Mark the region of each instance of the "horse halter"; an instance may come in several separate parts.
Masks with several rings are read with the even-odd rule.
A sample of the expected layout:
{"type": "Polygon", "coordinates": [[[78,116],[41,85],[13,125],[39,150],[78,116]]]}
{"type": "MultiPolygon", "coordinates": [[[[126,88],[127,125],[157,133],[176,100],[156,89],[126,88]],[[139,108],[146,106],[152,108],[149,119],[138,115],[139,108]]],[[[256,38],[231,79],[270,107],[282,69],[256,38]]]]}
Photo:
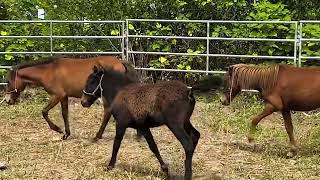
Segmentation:
{"type": "Polygon", "coordinates": [[[101,93],[101,98],[102,96],[103,89],[101,84],[104,76],[104,75],[103,73],[100,79],[99,83],[93,92],[86,92],[84,89],[83,92],[84,94],[96,97],[96,98],[100,98],[96,95],[97,90],[100,89],[101,93]]]}
{"type": "Polygon", "coordinates": [[[16,92],[18,92],[17,85],[17,79],[16,81],[18,74],[18,70],[16,70],[14,82],[15,87],[14,85],[14,90],[13,90],[6,92],[6,94],[10,94],[14,92],[18,93],[16,92]]]}

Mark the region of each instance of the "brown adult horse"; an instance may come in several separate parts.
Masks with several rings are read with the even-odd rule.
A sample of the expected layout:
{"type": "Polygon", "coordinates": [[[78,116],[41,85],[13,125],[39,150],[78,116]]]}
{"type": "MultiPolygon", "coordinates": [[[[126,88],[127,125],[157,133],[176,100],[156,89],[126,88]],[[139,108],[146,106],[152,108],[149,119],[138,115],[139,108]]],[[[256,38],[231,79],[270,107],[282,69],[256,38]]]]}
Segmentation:
{"type": "Polygon", "coordinates": [[[262,113],[256,116],[252,119],[250,132],[248,136],[249,143],[253,141],[253,136],[256,130],[257,124],[265,117],[277,111],[281,112],[284,120],[284,125],[289,137],[291,147],[291,151],[287,156],[294,156],[297,152],[297,145],[294,137],[292,121],[290,111],[309,111],[320,107],[320,96],[319,92],[320,86],[320,68],[299,68],[286,65],[276,65],[269,67],[259,67],[250,65],[238,64],[229,67],[229,69],[226,75],[226,90],[222,104],[229,105],[235,96],[243,89],[254,89],[260,91],[262,97],[265,101],[265,108],[262,113]]]}
{"type": "MultiPolygon", "coordinates": [[[[12,71],[9,72],[8,81],[6,100],[8,104],[14,104],[22,91],[28,86],[39,86],[44,88],[47,93],[51,96],[48,104],[42,111],[43,116],[51,129],[59,133],[63,133],[61,129],[51,121],[47,113],[60,102],[61,104],[62,114],[64,121],[65,129],[65,133],[61,139],[67,139],[70,135],[70,131],[68,117],[68,97],[80,98],[88,76],[91,72],[94,65],[110,68],[121,73],[130,73],[134,76],[137,77],[133,68],[128,69],[123,64],[124,62],[113,56],[101,56],[87,59],[80,59],[52,57],[44,61],[40,61],[15,67],[12,71]]],[[[101,127],[96,135],[95,140],[100,139],[111,115],[108,110],[108,104],[107,105],[104,100],[104,123],[101,127]]]]}

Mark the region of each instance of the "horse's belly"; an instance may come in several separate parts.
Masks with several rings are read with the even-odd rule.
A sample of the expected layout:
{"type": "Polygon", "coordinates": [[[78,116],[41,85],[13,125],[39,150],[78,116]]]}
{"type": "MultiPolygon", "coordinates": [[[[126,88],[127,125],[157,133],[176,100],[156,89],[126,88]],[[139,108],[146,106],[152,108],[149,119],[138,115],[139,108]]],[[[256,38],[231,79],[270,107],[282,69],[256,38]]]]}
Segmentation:
{"type": "Polygon", "coordinates": [[[316,109],[320,107],[320,100],[311,100],[313,101],[307,100],[303,100],[305,101],[292,101],[287,104],[287,106],[290,110],[299,111],[310,111],[316,109]]]}

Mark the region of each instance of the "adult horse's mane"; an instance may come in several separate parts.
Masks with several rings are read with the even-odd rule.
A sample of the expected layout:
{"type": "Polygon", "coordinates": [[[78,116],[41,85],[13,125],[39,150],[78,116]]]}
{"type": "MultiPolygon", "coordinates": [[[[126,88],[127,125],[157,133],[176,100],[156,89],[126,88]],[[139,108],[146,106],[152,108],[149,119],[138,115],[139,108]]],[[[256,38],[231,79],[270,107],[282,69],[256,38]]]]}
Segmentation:
{"type": "Polygon", "coordinates": [[[63,58],[66,56],[50,56],[52,57],[47,57],[39,60],[35,60],[30,62],[24,63],[18,65],[13,67],[14,72],[16,70],[18,70],[24,68],[35,66],[48,64],[52,63],[61,58],[63,58]]]}
{"type": "Polygon", "coordinates": [[[271,90],[275,87],[277,81],[279,70],[279,65],[275,65],[267,67],[262,67],[251,65],[241,64],[237,64],[230,67],[232,67],[231,73],[232,71],[231,78],[231,83],[237,83],[241,88],[242,89],[253,89],[258,87],[260,91],[261,91],[263,95],[269,94],[271,90]]]}

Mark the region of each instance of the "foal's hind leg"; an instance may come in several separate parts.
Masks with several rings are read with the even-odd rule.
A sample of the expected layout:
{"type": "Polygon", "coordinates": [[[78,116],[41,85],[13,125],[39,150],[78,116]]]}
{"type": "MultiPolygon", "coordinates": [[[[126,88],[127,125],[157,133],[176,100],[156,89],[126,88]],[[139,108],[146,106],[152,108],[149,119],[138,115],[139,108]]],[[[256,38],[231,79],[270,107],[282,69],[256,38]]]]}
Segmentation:
{"type": "Polygon", "coordinates": [[[48,124],[51,129],[57,132],[62,133],[63,133],[60,128],[56,125],[49,119],[48,114],[49,110],[50,110],[59,103],[60,99],[56,96],[52,96],[49,101],[48,105],[42,110],[42,114],[44,118],[48,124]]]}
{"type": "Polygon", "coordinates": [[[193,126],[190,121],[187,121],[185,124],[185,129],[186,131],[192,139],[193,143],[193,145],[194,149],[195,149],[198,143],[199,137],[200,139],[200,134],[193,126]]]}
{"type": "Polygon", "coordinates": [[[275,111],[275,107],[272,104],[268,103],[265,106],[265,108],[262,113],[261,113],[253,118],[252,122],[251,123],[250,131],[248,135],[248,139],[250,143],[254,141],[254,137],[253,137],[256,131],[256,127],[261,120],[267,116],[271,114],[275,111]]]}
{"type": "Polygon", "coordinates": [[[149,147],[151,150],[155,155],[159,162],[161,166],[161,168],[168,176],[168,165],[164,163],[164,162],[160,154],[157,146],[155,142],[151,132],[149,128],[145,129],[141,129],[140,131],[137,132],[141,132],[141,133],[145,138],[149,146],[149,147]]]}
{"type": "MultiPolygon", "coordinates": [[[[187,180],[191,180],[192,178],[192,159],[194,151],[194,148],[193,143],[190,136],[187,134],[183,127],[177,124],[168,124],[169,129],[170,129],[178,140],[179,140],[183,147],[184,148],[186,157],[185,162],[185,179],[187,180]]],[[[177,121],[173,122],[176,123],[176,122],[177,121]]]]}
{"type": "Polygon", "coordinates": [[[70,135],[70,130],[68,116],[68,97],[64,97],[66,98],[63,98],[63,100],[61,100],[62,115],[63,117],[65,128],[65,133],[62,138],[64,140],[66,140],[70,135]]]}
{"type": "Polygon", "coordinates": [[[296,155],[297,151],[297,146],[294,136],[293,132],[293,128],[291,116],[290,111],[282,111],[283,119],[284,117],[284,122],[287,133],[288,134],[291,146],[291,152],[286,155],[289,157],[294,157],[292,156],[296,155]]]}

